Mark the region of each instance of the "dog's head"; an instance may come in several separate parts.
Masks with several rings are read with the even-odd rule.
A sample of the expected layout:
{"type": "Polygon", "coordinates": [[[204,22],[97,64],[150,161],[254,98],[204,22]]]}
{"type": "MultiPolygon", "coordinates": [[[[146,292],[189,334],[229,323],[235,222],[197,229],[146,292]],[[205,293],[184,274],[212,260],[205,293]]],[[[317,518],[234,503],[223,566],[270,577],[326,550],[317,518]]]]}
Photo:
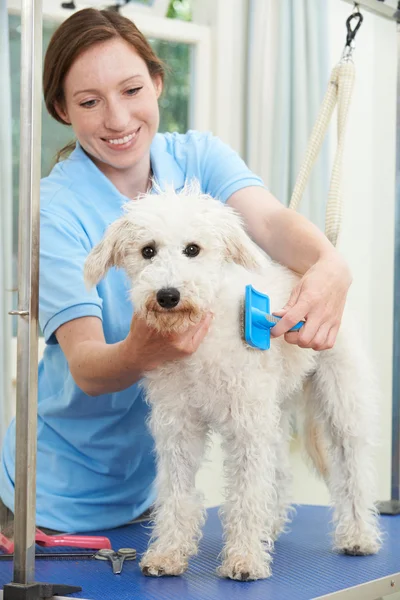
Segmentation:
{"type": "Polygon", "coordinates": [[[217,300],[218,289],[226,264],[234,262],[251,271],[260,268],[262,255],[244,231],[240,217],[233,210],[207,195],[203,195],[196,184],[190,184],[177,194],[174,190],[145,195],[125,205],[125,214],[109,226],[102,240],[88,255],[84,270],[85,283],[89,286],[96,285],[106,274],[107,270],[113,266],[124,269],[132,283],[132,299],[136,312],[141,314],[152,327],[164,332],[180,331],[186,328],[189,322],[198,322],[206,311],[210,310],[217,300]]]}

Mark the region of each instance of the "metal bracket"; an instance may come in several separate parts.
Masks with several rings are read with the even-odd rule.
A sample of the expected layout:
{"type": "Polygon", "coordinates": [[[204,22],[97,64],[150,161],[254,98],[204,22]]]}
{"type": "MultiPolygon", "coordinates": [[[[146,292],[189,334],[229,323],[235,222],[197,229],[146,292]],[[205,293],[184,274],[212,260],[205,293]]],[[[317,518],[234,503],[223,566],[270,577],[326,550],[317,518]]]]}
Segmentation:
{"type": "Polygon", "coordinates": [[[400,514],[400,501],[398,500],[388,500],[390,501],[385,501],[379,502],[377,507],[379,514],[384,515],[396,515],[400,514]]]}
{"type": "Polygon", "coordinates": [[[63,596],[82,591],[82,587],[58,584],[34,582],[29,584],[18,584],[14,583],[6,584],[3,589],[3,600],[42,600],[49,599],[56,595],[61,595],[63,596]]]}

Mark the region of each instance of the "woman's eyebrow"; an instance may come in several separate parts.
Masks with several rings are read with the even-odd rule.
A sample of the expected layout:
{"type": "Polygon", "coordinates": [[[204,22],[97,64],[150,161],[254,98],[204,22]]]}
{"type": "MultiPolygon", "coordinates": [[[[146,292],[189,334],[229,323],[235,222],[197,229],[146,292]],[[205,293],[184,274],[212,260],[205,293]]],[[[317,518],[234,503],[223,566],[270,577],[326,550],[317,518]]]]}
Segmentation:
{"type": "MultiPolygon", "coordinates": [[[[135,74],[119,82],[118,86],[120,86],[135,78],[140,77],[140,74],[135,74]]],[[[73,97],[74,97],[79,94],[84,93],[89,93],[89,92],[93,93],[97,91],[96,89],[85,89],[83,90],[79,90],[75,92],[74,91],[73,97]]]]}

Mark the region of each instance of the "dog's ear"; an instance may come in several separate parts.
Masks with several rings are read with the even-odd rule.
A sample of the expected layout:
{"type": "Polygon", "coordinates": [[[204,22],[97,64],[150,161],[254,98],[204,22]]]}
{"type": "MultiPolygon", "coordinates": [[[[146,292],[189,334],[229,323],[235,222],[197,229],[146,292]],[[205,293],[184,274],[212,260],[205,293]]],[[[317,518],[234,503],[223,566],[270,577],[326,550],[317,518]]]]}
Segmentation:
{"type": "Polygon", "coordinates": [[[84,280],[86,285],[89,289],[98,284],[101,279],[104,278],[108,270],[114,266],[121,268],[125,254],[126,242],[133,239],[134,235],[134,224],[125,217],[121,217],[111,224],[107,229],[103,238],[91,251],[85,260],[84,269],[84,280]]]}
{"type": "Polygon", "coordinates": [[[232,261],[250,271],[258,270],[262,267],[263,261],[263,256],[261,252],[245,231],[240,217],[232,210],[225,206],[225,212],[229,211],[229,215],[225,213],[224,240],[226,251],[226,259],[232,261]]]}

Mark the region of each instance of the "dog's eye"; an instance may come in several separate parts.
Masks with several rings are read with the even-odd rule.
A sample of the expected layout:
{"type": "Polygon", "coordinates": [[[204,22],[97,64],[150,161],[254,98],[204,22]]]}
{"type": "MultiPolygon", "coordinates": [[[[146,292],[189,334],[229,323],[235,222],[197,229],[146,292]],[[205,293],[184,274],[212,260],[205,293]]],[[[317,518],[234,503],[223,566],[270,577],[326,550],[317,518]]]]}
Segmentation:
{"type": "Polygon", "coordinates": [[[156,254],[156,250],[154,246],[147,246],[143,248],[142,249],[141,251],[143,258],[148,259],[149,259],[153,258],[156,254]]]}
{"type": "Polygon", "coordinates": [[[198,255],[200,251],[200,247],[198,245],[194,244],[189,244],[183,251],[186,256],[190,257],[194,257],[198,255]]]}

